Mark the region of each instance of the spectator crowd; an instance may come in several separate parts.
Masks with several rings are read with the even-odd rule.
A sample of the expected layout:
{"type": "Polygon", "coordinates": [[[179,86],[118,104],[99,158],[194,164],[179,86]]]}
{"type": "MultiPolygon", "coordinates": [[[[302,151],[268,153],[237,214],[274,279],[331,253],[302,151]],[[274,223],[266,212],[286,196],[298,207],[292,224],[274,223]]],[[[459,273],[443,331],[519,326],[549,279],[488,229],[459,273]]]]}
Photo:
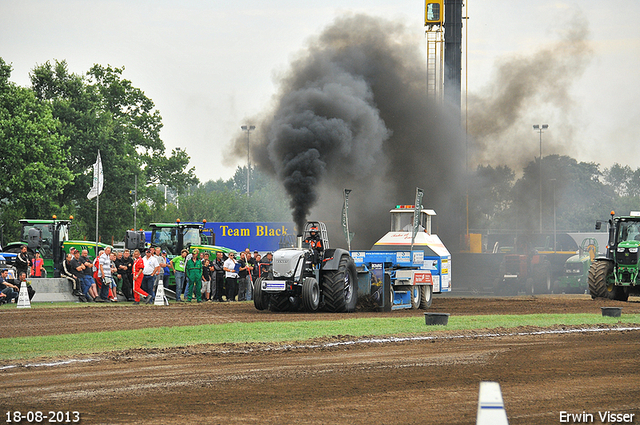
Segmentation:
{"type": "Polygon", "coordinates": [[[196,248],[192,250],[183,249],[180,255],[169,260],[166,252],[159,247],[131,251],[127,249],[113,253],[109,247],[99,251],[98,259],[91,260],[86,250],[80,251],[73,249],[66,257],[60,275],[72,282],[74,295],[82,302],[118,302],[119,298],[138,304],[154,302],[158,285],[161,280],[166,289],[171,281],[175,283],[176,302],[218,302],[251,301],[253,294],[253,283],[259,277],[268,272],[272,259],[272,253],[267,253],[263,259],[258,251],[245,250],[239,253],[231,252],[227,255],[222,252],[215,252],[215,258],[211,258],[211,252],[201,252],[196,248]]]}
{"type": "MultiPolygon", "coordinates": [[[[82,302],[117,302],[122,299],[137,304],[154,302],[158,285],[161,280],[166,289],[171,282],[175,284],[176,302],[227,302],[252,300],[254,282],[269,271],[272,260],[271,252],[262,257],[259,252],[248,248],[238,254],[232,251],[227,255],[219,251],[215,252],[215,258],[211,258],[212,252],[183,249],[180,255],[170,259],[160,247],[122,251],[114,252],[111,247],[99,250],[97,258],[90,258],[87,249],[79,250],[72,248],[62,263],[60,275],[72,282],[72,294],[82,302]]],[[[9,275],[9,269],[0,272],[0,304],[17,301],[21,282],[26,281],[27,277],[36,278],[47,277],[43,261],[38,252],[31,259],[26,246],[22,246],[15,263],[18,280],[9,275]]],[[[35,291],[28,285],[29,297],[33,298],[35,291]]]]}

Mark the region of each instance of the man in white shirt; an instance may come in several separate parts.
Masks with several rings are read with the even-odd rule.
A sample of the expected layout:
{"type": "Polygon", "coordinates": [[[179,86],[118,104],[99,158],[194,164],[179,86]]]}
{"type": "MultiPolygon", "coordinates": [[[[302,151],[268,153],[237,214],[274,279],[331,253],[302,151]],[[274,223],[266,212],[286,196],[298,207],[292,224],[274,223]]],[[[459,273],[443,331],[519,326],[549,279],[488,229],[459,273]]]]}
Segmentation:
{"type": "Polygon", "coordinates": [[[226,293],[227,301],[234,301],[237,293],[238,281],[238,272],[236,266],[237,262],[235,259],[235,252],[230,252],[228,255],[228,259],[224,262],[223,269],[225,272],[227,295],[226,293]]]}
{"type": "MultiPolygon", "coordinates": [[[[155,293],[157,289],[158,283],[164,276],[164,267],[167,266],[165,258],[162,256],[162,252],[161,247],[156,247],[153,256],[157,260],[160,270],[156,273],[154,281],[153,293],[155,293]]],[[[165,289],[168,284],[167,280],[163,282],[165,289]]]]}
{"type": "Polygon", "coordinates": [[[114,266],[111,261],[111,247],[106,247],[103,252],[99,259],[99,275],[102,280],[102,285],[100,293],[100,299],[104,301],[109,301],[109,289],[111,286],[113,281],[112,278],[112,267],[114,266]]]}
{"type": "Polygon", "coordinates": [[[157,260],[152,254],[152,249],[147,249],[145,257],[143,259],[144,266],[143,271],[143,280],[141,285],[141,289],[148,293],[152,295],[147,301],[147,303],[151,303],[154,299],[155,295],[153,291],[155,277],[158,273],[160,269],[159,264],[157,260]]]}

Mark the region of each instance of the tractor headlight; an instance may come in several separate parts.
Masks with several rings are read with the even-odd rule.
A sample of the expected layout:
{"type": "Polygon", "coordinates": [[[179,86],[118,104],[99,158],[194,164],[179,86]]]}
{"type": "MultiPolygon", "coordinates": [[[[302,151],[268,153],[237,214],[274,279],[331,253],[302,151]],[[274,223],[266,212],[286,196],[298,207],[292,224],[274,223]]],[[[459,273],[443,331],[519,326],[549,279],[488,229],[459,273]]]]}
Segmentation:
{"type": "Polygon", "coordinates": [[[637,253],[638,251],[638,247],[634,247],[636,248],[629,248],[629,252],[632,253],[637,253]]]}
{"type": "Polygon", "coordinates": [[[617,248],[617,252],[622,253],[625,251],[625,248],[619,247],[617,248]]]}

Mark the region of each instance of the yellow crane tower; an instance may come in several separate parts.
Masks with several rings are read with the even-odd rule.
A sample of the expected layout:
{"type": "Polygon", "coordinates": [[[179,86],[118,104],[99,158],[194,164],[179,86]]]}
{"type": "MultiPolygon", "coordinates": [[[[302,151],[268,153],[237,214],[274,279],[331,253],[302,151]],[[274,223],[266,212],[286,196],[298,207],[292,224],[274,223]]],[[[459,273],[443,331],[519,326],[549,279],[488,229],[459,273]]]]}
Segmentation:
{"type": "Polygon", "coordinates": [[[426,0],[425,5],[425,23],[426,45],[427,81],[427,94],[429,98],[441,102],[443,99],[444,85],[444,28],[443,24],[444,18],[444,0],[426,0]]]}

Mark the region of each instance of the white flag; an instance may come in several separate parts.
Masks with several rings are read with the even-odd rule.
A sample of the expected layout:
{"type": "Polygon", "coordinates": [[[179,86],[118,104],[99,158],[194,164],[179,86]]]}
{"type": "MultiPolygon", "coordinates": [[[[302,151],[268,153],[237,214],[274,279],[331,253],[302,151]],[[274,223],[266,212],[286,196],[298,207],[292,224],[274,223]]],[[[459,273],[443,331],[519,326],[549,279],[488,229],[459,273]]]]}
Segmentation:
{"type": "Polygon", "coordinates": [[[103,175],[103,169],[101,161],[100,153],[98,150],[98,154],[96,162],[93,166],[93,184],[87,196],[88,199],[92,199],[101,193],[103,189],[104,178],[103,175]]]}

